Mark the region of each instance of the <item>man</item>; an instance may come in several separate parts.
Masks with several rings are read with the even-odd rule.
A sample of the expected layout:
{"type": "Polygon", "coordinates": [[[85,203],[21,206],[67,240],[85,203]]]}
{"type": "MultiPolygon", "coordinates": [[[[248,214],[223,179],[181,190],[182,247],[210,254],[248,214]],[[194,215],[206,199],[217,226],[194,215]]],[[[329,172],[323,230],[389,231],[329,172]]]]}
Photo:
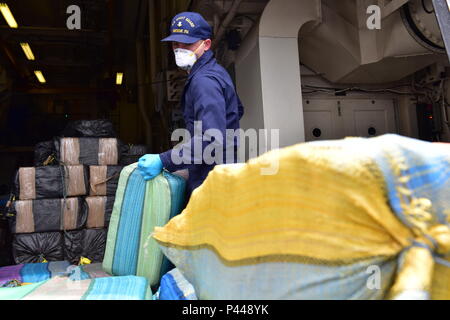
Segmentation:
{"type": "MultiPolygon", "coordinates": [[[[151,179],[158,175],[164,168],[171,172],[188,168],[189,174],[187,185],[187,200],[195,188],[202,184],[208,173],[217,163],[212,163],[202,158],[203,152],[211,141],[223,151],[223,159],[225,159],[227,147],[226,134],[227,129],[239,130],[239,121],[243,114],[243,108],[232,81],[226,70],[217,63],[211,50],[212,29],[200,14],[192,12],[184,12],[173,17],[171,25],[171,34],[161,41],[171,42],[177,66],[188,72],[188,76],[181,100],[186,129],[189,131],[191,139],[179,148],[170,150],[160,154],[148,154],[140,158],[138,166],[145,180],[151,179]],[[216,139],[209,137],[206,131],[211,129],[221,132],[223,139],[216,139]],[[183,159],[181,164],[173,159],[183,159]],[[201,155],[196,151],[200,145],[201,155]]],[[[234,145],[232,151],[234,153],[232,162],[236,162],[237,146],[237,139],[233,139],[234,145]]]]}

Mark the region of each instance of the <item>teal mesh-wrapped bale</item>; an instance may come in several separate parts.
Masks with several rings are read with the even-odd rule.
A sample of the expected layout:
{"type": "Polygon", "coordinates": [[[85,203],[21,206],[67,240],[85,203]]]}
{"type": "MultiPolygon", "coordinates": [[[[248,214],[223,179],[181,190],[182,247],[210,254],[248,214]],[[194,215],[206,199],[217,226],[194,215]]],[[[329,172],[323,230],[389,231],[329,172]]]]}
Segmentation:
{"type": "Polygon", "coordinates": [[[101,263],[94,263],[83,265],[71,265],[69,261],[54,261],[38,263],[29,263],[13,265],[4,267],[0,267],[0,287],[11,287],[23,284],[24,283],[34,283],[44,281],[56,277],[68,277],[72,280],[76,281],[110,276],[103,271],[101,263]]]}
{"type": "Polygon", "coordinates": [[[141,277],[129,276],[123,277],[107,277],[90,279],[75,281],[67,277],[57,277],[24,286],[12,288],[0,288],[0,300],[152,300],[152,293],[147,279],[141,277]]]}
{"type": "Polygon", "coordinates": [[[163,226],[174,216],[181,212],[184,201],[185,179],[167,172],[164,172],[153,179],[145,182],[137,167],[137,162],[124,168],[121,173],[109,227],[103,267],[106,272],[113,275],[136,275],[146,277],[152,286],[158,283],[162,275],[167,272],[167,262],[162,261],[165,259],[155,240],[150,236],[155,226],[163,226]]]}

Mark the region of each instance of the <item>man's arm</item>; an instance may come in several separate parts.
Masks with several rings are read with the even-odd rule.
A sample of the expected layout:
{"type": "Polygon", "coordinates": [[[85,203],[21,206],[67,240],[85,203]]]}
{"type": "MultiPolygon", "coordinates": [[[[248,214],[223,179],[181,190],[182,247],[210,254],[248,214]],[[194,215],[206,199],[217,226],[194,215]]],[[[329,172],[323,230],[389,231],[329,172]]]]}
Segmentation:
{"type": "Polygon", "coordinates": [[[222,135],[222,141],[214,141],[215,145],[223,150],[223,146],[226,132],[226,106],[225,99],[221,85],[215,78],[207,76],[202,76],[192,80],[190,85],[189,92],[192,96],[194,107],[195,121],[201,121],[202,132],[194,132],[194,136],[186,143],[160,154],[160,157],[164,167],[171,172],[188,168],[199,162],[204,163],[203,155],[205,148],[212,142],[208,141],[203,141],[203,136],[206,130],[211,129],[215,129],[220,131],[222,135]],[[178,157],[184,160],[182,164],[175,164],[172,158],[172,153],[178,152],[178,157]],[[195,154],[194,145],[200,146],[201,154],[195,154]]]}

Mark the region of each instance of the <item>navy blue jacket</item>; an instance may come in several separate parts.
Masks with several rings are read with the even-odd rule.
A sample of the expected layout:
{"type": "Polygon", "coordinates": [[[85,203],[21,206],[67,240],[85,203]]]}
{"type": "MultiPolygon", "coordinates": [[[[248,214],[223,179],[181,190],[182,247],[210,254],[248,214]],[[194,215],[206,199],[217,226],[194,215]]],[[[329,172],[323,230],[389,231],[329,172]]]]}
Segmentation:
{"type": "MultiPolygon", "coordinates": [[[[239,129],[239,121],[243,114],[243,107],[230,77],[226,70],[218,64],[211,51],[206,51],[194,65],[190,72],[185,85],[181,101],[186,127],[190,134],[191,139],[183,144],[184,148],[169,150],[159,155],[165,168],[172,172],[183,169],[189,169],[189,178],[187,182],[187,197],[189,197],[192,191],[202,183],[215,164],[209,164],[189,150],[194,150],[194,144],[197,144],[198,151],[201,147],[202,154],[206,147],[212,143],[210,151],[214,145],[223,149],[223,163],[226,159],[226,129],[239,129]],[[223,143],[212,138],[211,141],[203,141],[199,130],[194,131],[194,121],[201,121],[202,135],[209,129],[215,129],[221,132],[223,139],[223,143]],[[173,163],[171,156],[172,150],[185,160],[180,164],[173,163]]],[[[230,162],[236,162],[237,146],[233,150],[235,159],[230,162]]]]}

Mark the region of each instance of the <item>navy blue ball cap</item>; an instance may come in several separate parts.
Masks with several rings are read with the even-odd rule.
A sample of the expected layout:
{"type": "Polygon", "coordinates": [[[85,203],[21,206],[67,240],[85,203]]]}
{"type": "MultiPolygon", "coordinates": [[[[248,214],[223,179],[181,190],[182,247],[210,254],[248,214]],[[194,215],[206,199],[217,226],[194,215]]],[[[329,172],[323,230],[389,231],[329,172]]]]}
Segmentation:
{"type": "Polygon", "coordinates": [[[183,12],[176,15],[172,20],[170,28],[170,35],[160,41],[173,41],[190,44],[194,43],[200,40],[210,39],[212,36],[212,28],[200,14],[195,12],[183,12]]]}

